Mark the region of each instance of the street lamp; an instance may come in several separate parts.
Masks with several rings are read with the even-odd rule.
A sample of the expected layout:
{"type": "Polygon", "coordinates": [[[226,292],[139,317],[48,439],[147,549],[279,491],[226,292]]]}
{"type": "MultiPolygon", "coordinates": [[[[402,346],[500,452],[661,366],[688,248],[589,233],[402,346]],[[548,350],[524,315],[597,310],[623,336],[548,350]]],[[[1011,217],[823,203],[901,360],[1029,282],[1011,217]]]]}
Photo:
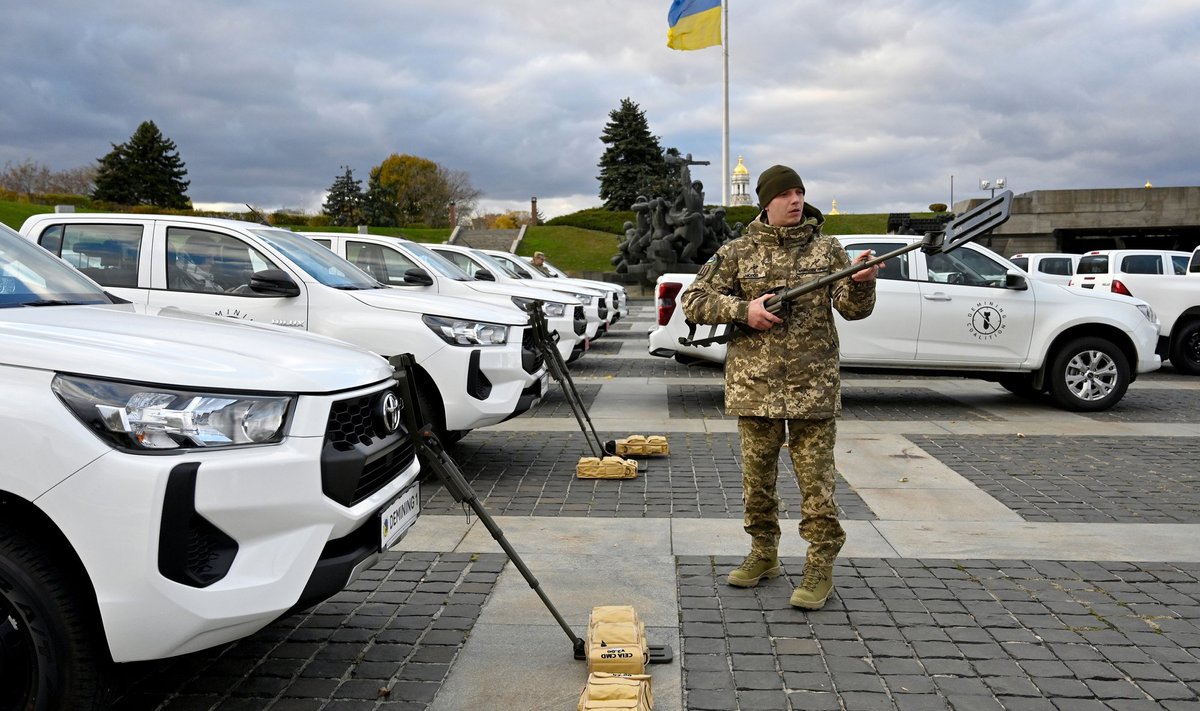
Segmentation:
{"type": "Polygon", "coordinates": [[[1000,177],[993,181],[985,179],[980,179],[980,190],[991,190],[991,197],[994,197],[995,190],[1005,190],[1007,183],[1006,177],[1000,177]]]}

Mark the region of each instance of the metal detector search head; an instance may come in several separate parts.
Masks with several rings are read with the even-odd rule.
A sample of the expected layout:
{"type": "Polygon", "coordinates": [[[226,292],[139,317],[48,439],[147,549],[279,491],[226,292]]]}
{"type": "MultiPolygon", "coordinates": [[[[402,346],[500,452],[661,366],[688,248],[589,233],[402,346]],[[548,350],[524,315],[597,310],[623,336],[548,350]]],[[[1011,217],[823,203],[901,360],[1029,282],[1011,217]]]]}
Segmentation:
{"type": "Polygon", "coordinates": [[[949,252],[1003,224],[1009,218],[1013,193],[1009,190],[1005,190],[997,196],[993,197],[953,220],[940,232],[926,233],[920,249],[928,254],[949,252]]]}

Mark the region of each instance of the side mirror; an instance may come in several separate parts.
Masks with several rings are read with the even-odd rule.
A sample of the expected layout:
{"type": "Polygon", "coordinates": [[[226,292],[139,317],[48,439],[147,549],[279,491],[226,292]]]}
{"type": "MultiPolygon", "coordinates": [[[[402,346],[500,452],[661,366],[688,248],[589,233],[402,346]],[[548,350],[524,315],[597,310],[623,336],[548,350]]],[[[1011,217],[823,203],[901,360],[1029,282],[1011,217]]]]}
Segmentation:
{"type": "Polygon", "coordinates": [[[495,276],[489,271],[485,269],[480,269],[474,273],[474,279],[482,281],[496,281],[495,276]]]}
{"type": "Polygon", "coordinates": [[[295,297],[300,295],[301,291],[299,287],[286,272],[278,269],[268,269],[253,273],[249,286],[252,291],[260,294],[287,297],[295,297]]]}
{"type": "Polygon", "coordinates": [[[1028,289],[1028,284],[1026,276],[1011,271],[1007,271],[1005,277],[1005,288],[1012,290],[1024,290],[1028,289]]]}
{"type": "Polygon", "coordinates": [[[434,281],[428,272],[421,268],[409,268],[404,274],[403,283],[408,285],[425,286],[432,286],[434,281]]]}

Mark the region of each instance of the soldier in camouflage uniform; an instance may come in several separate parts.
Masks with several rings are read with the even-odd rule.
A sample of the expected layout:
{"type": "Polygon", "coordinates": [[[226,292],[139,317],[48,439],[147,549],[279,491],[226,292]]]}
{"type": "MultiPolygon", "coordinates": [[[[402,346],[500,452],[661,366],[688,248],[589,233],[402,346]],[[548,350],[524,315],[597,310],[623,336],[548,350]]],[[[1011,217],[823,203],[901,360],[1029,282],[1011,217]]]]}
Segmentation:
{"type": "MultiPolygon", "coordinates": [[[[804,186],[796,171],[778,164],[761,174],[756,189],[763,210],[741,237],[724,245],[700,270],[694,283],[683,295],[682,306],[689,321],[706,324],[741,322],[754,330],[729,342],[725,370],[725,412],[738,416],[743,465],[744,528],[751,537],[751,551],[741,566],[729,574],[730,585],[748,587],[780,573],[777,551],[780,532],[776,489],[778,459],[785,435],[802,496],[800,534],[809,544],[802,583],[793,593],[790,604],[807,609],[820,609],[832,590],[832,565],[846,538],[834,502],[836,417],[840,410],[839,344],[832,309],[850,321],[867,317],[874,308],[877,265],[794,300],[778,316],[767,311],[762,302],[777,290],[793,287],[850,266],[850,258],[837,240],[821,234],[822,213],[804,202],[804,186]]],[[[866,251],[855,261],[866,261],[872,255],[866,251]]]]}

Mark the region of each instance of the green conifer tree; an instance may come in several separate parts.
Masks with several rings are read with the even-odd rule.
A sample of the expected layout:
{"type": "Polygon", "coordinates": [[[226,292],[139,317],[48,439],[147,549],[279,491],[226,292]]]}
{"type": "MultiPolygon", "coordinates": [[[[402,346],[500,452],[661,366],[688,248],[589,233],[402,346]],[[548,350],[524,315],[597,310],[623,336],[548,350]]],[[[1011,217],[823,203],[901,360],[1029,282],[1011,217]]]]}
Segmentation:
{"type": "Polygon", "coordinates": [[[338,176],[329,189],[327,197],[322,209],[323,213],[329,216],[333,225],[344,226],[353,226],[359,224],[363,221],[363,205],[365,197],[361,185],[361,180],[354,178],[353,171],[349,166],[342,166],[344,171],[342,175],[338,176]]]}
{"type": "Polygon", "coordinates": [[[663,152],[658,138],[650,133],[644,112],[630,98],[622,99],[619,109],[613,110],[600,138],[607,146],[599,162],[600,197],[604,202],[604,208],[611,210],[628,210],[639,195],[660,194],[665,181],[669,181],[670,171],[663,159],[663,152]]]}
{"type": "Polygon", "coordinates": [[[113,150],[100,159],[92,195],[93,199],[127,205],[148,205],[167,208],[188,209],[192,206],[186,192],[190,182],[183,179],[187,174],[186,166],[179,156],[174,142],[166,138],[152,121],[144,121],[136,130],[127,143],[113,145],[113,150]]]}

